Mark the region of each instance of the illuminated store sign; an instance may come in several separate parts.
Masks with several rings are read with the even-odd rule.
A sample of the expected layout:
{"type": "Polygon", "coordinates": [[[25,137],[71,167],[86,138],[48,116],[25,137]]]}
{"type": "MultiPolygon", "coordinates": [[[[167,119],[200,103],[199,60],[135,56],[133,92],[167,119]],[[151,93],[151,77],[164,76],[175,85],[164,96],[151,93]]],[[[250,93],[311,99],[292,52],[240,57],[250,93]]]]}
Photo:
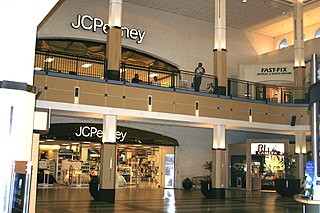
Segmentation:
{"type": "Polygon", "coordinates": [[[284,153],[284,144],[282,143],[251,143],[251,154],[254,155],[280,155],[284,153]]]}
{"type": "Polygon", "coordinates": [[[256,74],[259,75],[291,75],[292,73],[292,71],[290,71],[289,72],[288,67],[263,67],[259,70],[261,71],[256,74]]]}
{"type": "MultiPolygon", "coordinates": [[[[84,15],[78,14],[76,20],[76,22],[71,22],[71,27],[75,29],[81,28],[89,31],[96,32],[100,30],[105,34],[107,34],[107,30],[109,29],[108,23],[107,25],[102,19],[97,17],[93,17],[89,15],[84,15]]],[[[146,34],[146,31],[139,30],[134,28],[130,29],[128,27],[124,26],[122,28],[121,26],[122,32],[122,37],[126,38],[127,39],[135,40],[137,44],[141,44],[146,34]]]]}
{"type": "MultiPolygon", "coordinates": [[[[78,137],[87,137],[85,138],[91,137],[89,138],[95,137],[102,138],[103,136],[103,131],[94,127],[84,126],[80,126],[79,128],[79,132],[74,134],[78,137]]],[[[127,132],[124,132],[116,131],[116,139],[121,141],[122,142],[124,141],[126,136],[127,136],[127,132]]]]}

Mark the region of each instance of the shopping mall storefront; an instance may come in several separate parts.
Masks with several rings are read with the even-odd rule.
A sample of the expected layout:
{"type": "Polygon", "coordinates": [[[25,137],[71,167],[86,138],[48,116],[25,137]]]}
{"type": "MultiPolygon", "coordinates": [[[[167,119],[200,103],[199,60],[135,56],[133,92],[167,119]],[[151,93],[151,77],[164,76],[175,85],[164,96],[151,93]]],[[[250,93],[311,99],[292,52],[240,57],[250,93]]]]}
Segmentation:
{"type": "MultiPolygon", "coordinates": [[[[89,123],[62,123],[60,124],[51,124],[49,133],[41,136],[39,155],[38,185],[44,187],[49,187],[54,185],[54,183],[65,185],[80,187],[84,187],[88,185],[92,176],[99,175],[101,164],[100,157],[102,134],[102,125],[89,123]]],[[[179,145],[175,139],[155,133],[131,128],[118,126],[116,131],[117,149],[117,177],[116,186],[123,186],[138,185],[146,182],[153,187],[174,188],[175,168],[175,147],[179,145]]]]}

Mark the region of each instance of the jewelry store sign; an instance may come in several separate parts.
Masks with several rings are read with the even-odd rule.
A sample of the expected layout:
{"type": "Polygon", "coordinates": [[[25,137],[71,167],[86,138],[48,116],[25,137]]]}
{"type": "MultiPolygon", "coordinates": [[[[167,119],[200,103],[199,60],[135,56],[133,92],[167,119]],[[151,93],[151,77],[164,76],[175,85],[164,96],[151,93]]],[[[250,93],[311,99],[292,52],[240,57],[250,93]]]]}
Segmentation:
{"type": "Polygon", "coordinates": [[[284,144],[282,143],[251,143],[251,154],[254,155],[282,155],[284,152],[284,144]]]}
{"type": "MultiPolygon", "coordinates": [[[[107,34],[107,30],[109,29],[109,25],[102,20],[102,19],[98,17],[94,17],[90,15],[85,14],[85,15],[78,14],[76,18],[76,21],[70,23],[73,29],[77,29],[81,28],[84,30],[95,32],[100,31],[104,33],[105,34],[107,34]]],[[[125,26],[121,26],[122,32],[122,37],[136,41],[137,44],[141,44],[143,41],[145,37],[146,33],[146,31],[134,28],[129,28],[125,26]]]]}

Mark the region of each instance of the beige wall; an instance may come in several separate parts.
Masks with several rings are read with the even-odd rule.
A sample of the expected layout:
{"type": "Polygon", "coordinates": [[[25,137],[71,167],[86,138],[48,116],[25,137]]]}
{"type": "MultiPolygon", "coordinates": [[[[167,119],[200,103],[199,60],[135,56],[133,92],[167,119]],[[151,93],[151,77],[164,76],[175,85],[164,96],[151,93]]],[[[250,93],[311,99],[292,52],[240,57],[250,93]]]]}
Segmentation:
{"type": "Polygon", "coordinates": [[[74,103],[74,87],[78,86],[80,89],[79,103],[87,105],[100,106],[148,111],[148,96],[151,95],[153,97],[152,108],[154,112],[160,112],[187,115],[195,115],[195,102],[199,101],[199,115],[205,117],[220,118],[247,121],[249,120],[248,111],[251,107],[254,122],[281,124],[290,125],[292,115],[297,116],[296,125],[309,125],[309,117],[307,107],[302,107],[264,104],[242,101],[195,95],[149,89],[150,88],[142,88],[102,83],[71,79],[42,75],[35,75],[35,87],[41,86],[43,90],[39,98],[41,100],[69,103],[74,103]]]}

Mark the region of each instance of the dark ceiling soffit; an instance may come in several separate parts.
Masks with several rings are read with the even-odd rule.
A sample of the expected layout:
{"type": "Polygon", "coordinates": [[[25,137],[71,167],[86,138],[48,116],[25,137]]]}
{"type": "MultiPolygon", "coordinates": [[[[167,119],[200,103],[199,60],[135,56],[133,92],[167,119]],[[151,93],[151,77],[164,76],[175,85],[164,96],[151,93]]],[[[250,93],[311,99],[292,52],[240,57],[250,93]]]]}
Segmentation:
{"type": "MultiPolygon", "coordinates": [[[[101,139],[94,137],[90,138],[80,137],[76,137],[74,133],[79,132],[80,126],[84,126],[95,127],[100,130],[102,130],[102,124],[84,123],[58,123],[56,124],[51,124],[50,126],[49,133],[45,135],[40,135],[44,139],[50,139],[70,141],[82,141],[101,142],[101,139]]],[[[126,140],[121,143],[128,143],[132,144],[140,140],[142,145],[151,145],[174,146],[180,146],[176,139],[156,133],[148,131],[142,130],[126,127],[118,126],[117,131],[123,132],[127,132],[126,140]]]]}

